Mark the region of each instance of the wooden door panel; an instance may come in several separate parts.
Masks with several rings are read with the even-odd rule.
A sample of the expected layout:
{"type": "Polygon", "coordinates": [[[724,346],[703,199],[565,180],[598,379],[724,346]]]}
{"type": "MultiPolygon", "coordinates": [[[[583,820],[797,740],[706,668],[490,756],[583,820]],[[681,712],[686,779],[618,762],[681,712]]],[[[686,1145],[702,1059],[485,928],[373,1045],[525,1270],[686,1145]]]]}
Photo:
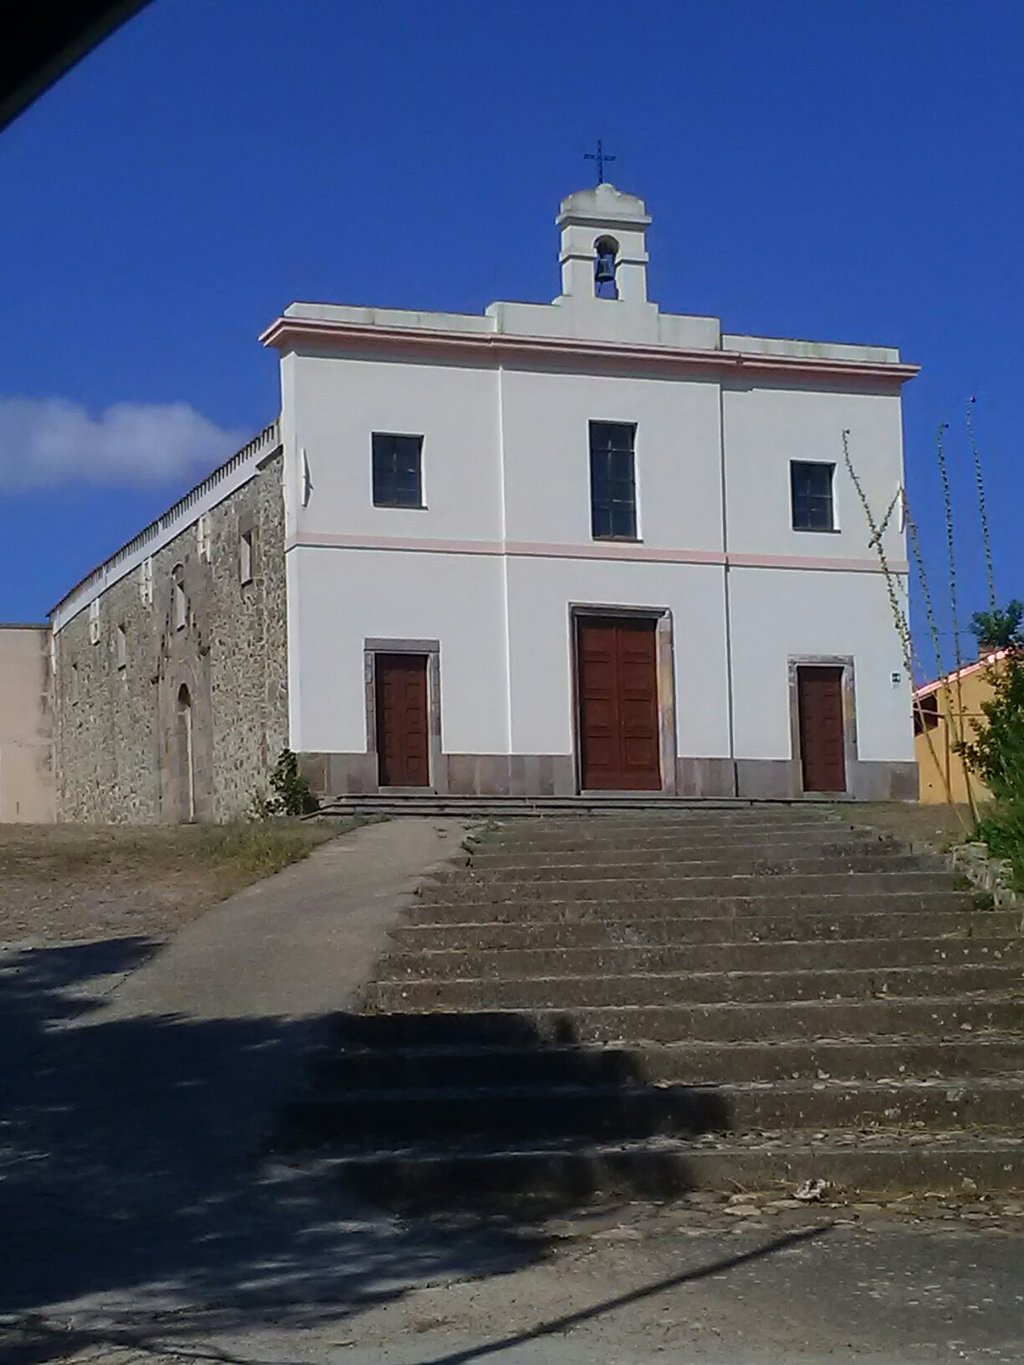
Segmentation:
{"type": "Polygon", "coordinates": [[[626,618],[581,618],[577,627],[578,707],[581,754],[581,785],[588,790],[661,790],[655,635],[655,621],[626,618]]]}
{"type": "Polygon", "coordinates": [[[846,790],[845,730],[843,700],[843,671],[842,667],[802,666],[798,669],[798,710],[803,787],[805,791],[842,792],[846,790]]]}
{"type": "Polygon", "coordinates": [[[417,787],[430,785],[429,752],[429,726],[427,702],[426,656],[381,654],[376,656],[375,664],[377,713],[376,717],[379,782],[381,786],[417,787]]]}

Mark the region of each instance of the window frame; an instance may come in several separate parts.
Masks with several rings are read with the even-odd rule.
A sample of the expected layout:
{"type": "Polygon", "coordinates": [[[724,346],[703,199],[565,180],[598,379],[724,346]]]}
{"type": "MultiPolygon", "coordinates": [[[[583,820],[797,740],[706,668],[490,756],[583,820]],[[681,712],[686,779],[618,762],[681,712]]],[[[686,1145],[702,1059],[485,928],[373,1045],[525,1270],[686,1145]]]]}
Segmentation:
{"type": "Polygon", "coordinates": [[[122,621],[115,625],[114,638],[115,666],[118,673],[126,673],[127,667],[127,635],[126,626],[122,621]]]}
{"type": "Polygon", "coordinates": [[[943,718],[940,708],[938,692],[933,692],[922,697],[914,699],[913,706],[914,731],[915,737],[923,733],[932,731],[938,727],[943,718]]]}
{"type": "Polygon", "coordinates": [[[594,541],[615,541],[623,543],[636,543],[640,541],[636,459],[637,423],[591,419],[588,424],[588,443],[591,537],[594,541]],[[628,447],[617,448],[612,444],[602,445],[595,438],[603,428],[629,433],[628,447]],[[615,455],[628,457],[629,479],[613,472],[615,455]],[[616,525],[616,508],[629,507],[629,530],[616,525]],[[628,500],[614,495],[615,486],[624,487],[628,484],[631,494],[628,500]],[[607,529],[600,529],[599,518],[607,513],[607,529]],[[607,496],[599,496],[599,489],[603,481],[607,496]],[[604,458],[607,466],[601,472],[599,462],[604,458]]]}
{"type": "Polygon", "coordinates": [[[179,563],[172,568],[171,575],[171,624],[174,631],[184,630],[188,622],[188,602],[184,579],[184,566],[179,563]]]}
{"type": "MultiPolygon", "coordinates": [[[[388,509],[425,510],[423,463],[424,434],[374,431],[371,434],[371,500],[374,507],[388,509]],[[399,442],[415,443],[415,500],[399,497],[403,473],[399,466],[399,442]],[[391,468],[385,469],[382,462],[390,456],[391,468]],[[384,442],[393,442],[390,452],[384,449],[384,442]],[[393,482],[389,489],[386,476],[390,477],[393,482]]],[[[406,469],[404,473],[407,480],[412,471],[406,469]]]]}
{"type": "Polygon", "coordinates": [[[838,533],[835,484],[836,463],[831,461],[789,460],[789,479],[791,526],[794,531],[802,533],[833,534],[838,533]],[[798,470],[827,470],[828,488],[827,500],[828,514],[828,525],[813,525],[814,505],[825,503],[825,495],[812,491],[798,492],[797,486],[798,470]],[[798,520],[798,509],[801,505],[809,515],[806,523],[798,520]]]}
{"type": "Polygon", "coordinates": [[[256,534],[254,528],[249,527],[239,530],[238,562],[240,586],[245,586],[253,582],[255,575],[256,543],[256,534]]]}

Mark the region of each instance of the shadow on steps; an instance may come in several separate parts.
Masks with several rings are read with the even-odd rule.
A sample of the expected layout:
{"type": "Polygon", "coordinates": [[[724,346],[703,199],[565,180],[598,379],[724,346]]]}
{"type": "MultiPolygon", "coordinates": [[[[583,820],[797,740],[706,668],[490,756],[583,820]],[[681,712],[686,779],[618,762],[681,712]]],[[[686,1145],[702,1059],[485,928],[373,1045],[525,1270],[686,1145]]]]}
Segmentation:
{"type": "Polygon", "coordinates": [[[277,1153],[306,1154],[328,1164],[344,1187],[376,1204],[424,1211],[468,1205],[553,1212],[607,1198],[668,1198],[696,1188],[686,1161],[686,1139],[731,1127],[728,1100],[713,1086],[652,1084],[645,1075],[642,1057],[626,1048],[589,1046],[580,1041],[571,1015],[554,1015],[540,1021],[523,1012],[344,1014],[335,1018],[332,1043],[315,1058],[305,1091],[285,1108],[273,1144],[277,1153]]]}

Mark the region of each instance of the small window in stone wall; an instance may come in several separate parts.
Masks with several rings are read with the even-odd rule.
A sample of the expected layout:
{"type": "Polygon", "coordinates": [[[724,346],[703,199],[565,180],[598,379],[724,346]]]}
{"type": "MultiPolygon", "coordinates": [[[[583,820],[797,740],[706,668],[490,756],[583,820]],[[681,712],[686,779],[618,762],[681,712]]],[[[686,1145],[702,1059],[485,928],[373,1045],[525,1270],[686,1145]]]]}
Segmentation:
{"type": "Polygon", "coordinates": [[[127,665],[127,647],[126,630],[124,624],[119,624],[115,631],[115,651],[116,667],[119,672],[125,672],[127,665]]]}
{"type": "Polygon", "coordinates": [[[72,704],[77,705],[79,701],[80,693],[79,665],[73,664],[71,668],[70,690],[71,700],[72,704]]]}
{"type": "Polygon", "coordinates": [[[188,607],[184,584],[183,566],[177,564],[172,571],[172,600],[171,604],[172,624],[175,630],[185,629],[187,622],[188,607]]]}
{"type": "Polygon", "coordinates": [[[203,562],[212,562],[212,533],[209,513],[204,513],[198,519],[196,528],[197,532],[197,546],[199,559],[203,562]]]}
{"type": "Polygon", "coordinates": [[[240,532],[239,549],[239,569],[240,583],[245,584],[252,582],[254,576],[255,546],[255,533],[252,529],[240,532]]]}
{"type": "Polygon", "coordinates": [[[139,566],[139,584],[140,600],[144,606],[153,606],[153,562],[151,557],[146,557],[139,566]]]}
{"type": "Polygon", "coordinates": [[[100,601],[97,597],[89,606],[88,624],[89,638],[90,644],[95,645],[99,643],[100,637],[100,601]]]}

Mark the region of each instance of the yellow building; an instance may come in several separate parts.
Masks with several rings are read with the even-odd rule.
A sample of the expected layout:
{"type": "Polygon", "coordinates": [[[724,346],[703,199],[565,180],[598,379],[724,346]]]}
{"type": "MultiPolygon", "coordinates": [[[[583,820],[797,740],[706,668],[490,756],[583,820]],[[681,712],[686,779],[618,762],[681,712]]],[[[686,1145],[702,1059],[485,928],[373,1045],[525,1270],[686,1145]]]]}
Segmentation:
{"type": "Polygon", "coordinates": [[[991,697],[990,668],[1004,657],[1004,653],[995,653],[916,690],[914,694],[914,724],[916,756],[919,770],[920,800],[928,803],[952,801],[964,804],[968,798],[968,782],[975,801],[986,801],[991,797],[983,782],[975,775],[966,772],[962,758],[955,751],[956,740],[962,736],[969,741],[975,738],[975,722],[984,718],[980,705],[991,697]]]}
{"type": "Polygon", "coordinates": [[[50,631],[47,625],[0,625],[0,822],[48,822],[53,820],[55,802],[49,652],[50,631]]]}

